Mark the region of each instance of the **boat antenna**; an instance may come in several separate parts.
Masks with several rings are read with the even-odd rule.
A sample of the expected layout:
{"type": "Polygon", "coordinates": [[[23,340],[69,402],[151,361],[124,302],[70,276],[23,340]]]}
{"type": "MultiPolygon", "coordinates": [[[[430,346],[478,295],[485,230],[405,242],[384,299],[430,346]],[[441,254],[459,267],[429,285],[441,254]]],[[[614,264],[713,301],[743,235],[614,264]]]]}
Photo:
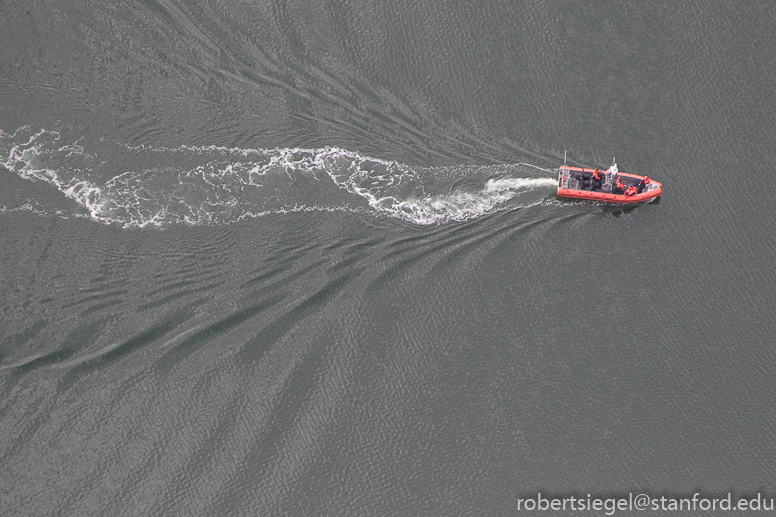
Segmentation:
{"type": "Polygon", "coordinates": [[[564,167],[566,164],[566,150],[564,150],[564,167]]]}

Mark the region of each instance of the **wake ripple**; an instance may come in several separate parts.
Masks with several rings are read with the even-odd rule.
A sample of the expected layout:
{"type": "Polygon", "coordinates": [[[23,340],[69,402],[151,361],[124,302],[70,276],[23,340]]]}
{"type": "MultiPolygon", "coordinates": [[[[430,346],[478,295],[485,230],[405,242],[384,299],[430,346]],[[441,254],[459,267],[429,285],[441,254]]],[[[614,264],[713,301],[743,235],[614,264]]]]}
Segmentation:
{"type": "MultiPolygon", "coordinates": [[[[94,142],[88,151],[81,140],[69,142],[58,132],[23,127],[10,136],[0,131],[0,164],[23,179],[47,184],[75,203],[73,213],[63,214],[61,210],[50,210],[58,215],[87,216],[96,221],[128,227],[161,227],[173,224],[205,225],[228,224],[250,217],[305,211],[341,211],[367,213],[391,217],[422,225],[469,220],[498,210],[539,203],[555,183],[548,170],[528,164],[487,166],[417,167],[370,157],[335,147],[320,148],[248,149],[213,146],[184,146],[173,148],[94,142]],[[537,190],[542,198],[523,199],[526,193],[537,190]]],[[[17,207],[0,206],[0,211],[22,210],[29,206],[45,212],[47,192],[41,192],[17,207]]]]}

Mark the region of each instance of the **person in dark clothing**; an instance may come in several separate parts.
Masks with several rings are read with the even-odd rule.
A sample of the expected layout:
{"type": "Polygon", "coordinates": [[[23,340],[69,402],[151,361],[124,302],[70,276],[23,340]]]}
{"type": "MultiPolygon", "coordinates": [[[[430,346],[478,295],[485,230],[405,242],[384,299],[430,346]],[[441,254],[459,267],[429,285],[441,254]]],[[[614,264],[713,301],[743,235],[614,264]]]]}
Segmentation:
{"type": "Polygon", "coordinates": [[[649,184],[650,180],[648,176],[646,176],[638,183],[637,188],[637,193],[642,193],[642,192],[646,187],[649,184]]]}
{"type": "Polygon", "coordinates": [[[597,170],[599,169],[594,169],[592,180],[592,190],[601,190],[602,186],[602,182],[604,175],[603,171],[597,170]]]}

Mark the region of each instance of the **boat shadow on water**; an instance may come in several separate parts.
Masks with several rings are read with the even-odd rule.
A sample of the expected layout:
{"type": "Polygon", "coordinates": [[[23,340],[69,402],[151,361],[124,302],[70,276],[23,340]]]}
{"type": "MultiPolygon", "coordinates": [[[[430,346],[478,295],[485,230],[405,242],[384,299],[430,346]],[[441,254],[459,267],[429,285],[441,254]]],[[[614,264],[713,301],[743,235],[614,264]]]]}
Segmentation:
{"type": "Polygon", "coordinates": [[[660,196],[644,202],[643,202],[626,205],[610,203],[601,203],[602,210],[606,213],[616,217],[629,214],[633,212],[640,207],[648,205],[654,205],[659,204],[662,196],[660,196]]]}

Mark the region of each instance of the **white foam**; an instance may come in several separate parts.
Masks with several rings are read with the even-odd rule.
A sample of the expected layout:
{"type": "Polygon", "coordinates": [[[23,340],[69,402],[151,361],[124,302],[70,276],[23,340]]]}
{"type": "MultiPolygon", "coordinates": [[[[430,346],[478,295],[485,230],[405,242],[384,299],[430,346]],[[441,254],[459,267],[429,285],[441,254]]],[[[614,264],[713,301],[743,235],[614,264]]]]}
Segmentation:
{"type": "Polygon", "coordinates": [[[524,176],[545,170],[529,164],[504,165],[485,167],[466,166],[437,168],[417,167],[370,157],[335,147],[318,148],[248,149],[213,146],[183,146],[176,148],[119,145],[119,152],[111,151],[114,163],[107,163],[96,154],[88,154],[80,141],[62,145],[60,133],[41,130],[35,133],[24,127],[12,135],[0,132],[0,143],[10,143],[6,153],[0,145],[0,163],[22,178],[51,185],[82,208],[93,220],[130,227],[161,227],[171,224],[225,224],[263,215],[316,210],[380,214],[423,225],[466,220],[514,206],[514,200],[527,191],[555,187],[555,178],[524,176]],[[119,170],[131,163],[144,163],[142,170],[119,170]]]}
{"type": "Polygon", "coordinates": [[[426,225],[455,221],[463,221],[491,213],[518,195],[519,191],[546,187],[555,185],[555,180],[544,178],[503,178],[488,180],[483,189],[478,192],[459,191],[446,194],[431,195],[421,199],[411,199],[400,201],[393,199],[391,204],[377,203],[376,209],[386,211],[417,224],[426,225]]]}
{"type": "Polygon", "coordinates": [[[529,189],[549,187],[554,187],[557,182],[557,180],[553,178],[502,178],[498,179],[491,179],[486,182],[486,190],[493,192],[500,192],[506,190],[514,190],[529,189]]]}

